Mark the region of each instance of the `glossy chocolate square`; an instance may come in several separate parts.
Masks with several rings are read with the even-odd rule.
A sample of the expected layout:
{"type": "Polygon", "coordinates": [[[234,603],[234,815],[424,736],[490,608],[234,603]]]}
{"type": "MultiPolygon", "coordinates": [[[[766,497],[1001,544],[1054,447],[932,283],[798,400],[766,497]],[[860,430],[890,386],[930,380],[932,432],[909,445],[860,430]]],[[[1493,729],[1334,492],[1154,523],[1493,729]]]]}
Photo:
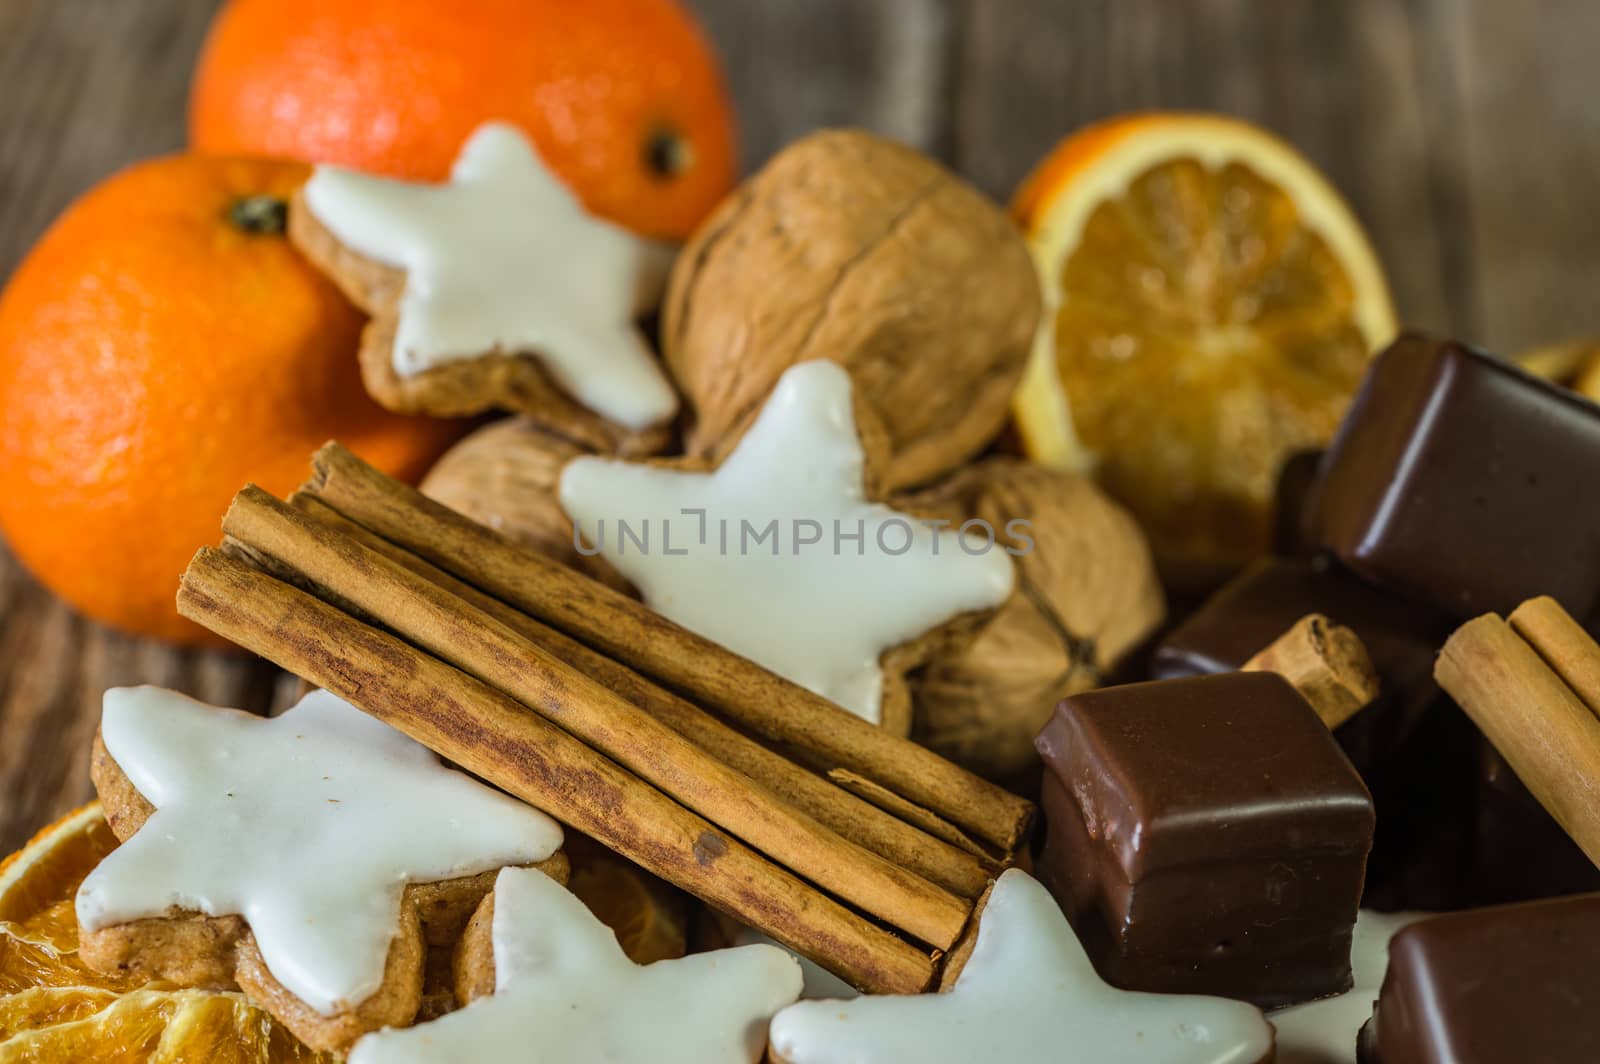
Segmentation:
{"type": "Polygon", "coordinates": [[[1274,1007],[1340,992],[1350,986],[1349,945],[1375,820],[1371,798],[1352,766],[1305,700],[1280,676],[1264,673],[1231,673],[1103,689],[1065,699],[1037,741],[1047,769],[1042,796],[1048,834],[1039,869],[1108,981],[1128,989],[1223,995],[1274,1007]]]}
{"type": "Polygon", "coordinates": [[[1374,1015],[1361,1034],[1361,1059],[1368,1064],[1575,1064],[1600,1060],[1600,894],[1583,895],[1470,911],[1429,919],[1400,931],[1391,942],[1389,968],[1374,1015]]]}
{"type": "Polygon", "coordinates": [[[1273,551],[1283,557],[1308,557],[1317,552],[1309,534],[1308,522],[1310,506],[1322,459],[1322,451],[1303,451],[1290,455],[1280,468],[1274,495],[1273,551]]]}
{"type": "Polygon", "coordinates": [[[1457,622],[1442,610],[1372,587],[1326,555],[1311,559],[1262,559],[1251,565],[1163,639],[1152,657],[1151,675],[1164,678],[1235,670],[1305,614],[1318,611],[1353,629],[1368,649],[1380,679],[1379,699],[1338,728],[1334,735],[1371,789],[1378,814],[1373,850],[1368,862],[1366,906],[1433,909],[1460,905],[1471,858],[1478,739],[1475,728],[1438,687],[1432,676],[1436,655],[1457,622]]]}
{"type": "Polygon", "coordinates": [[[1508,611],[1532,596],[1551,594],[1576,617],[1592,616],[1600,602],[1600,492],[1594,485],[1600,464],[1600,406],[1466,346],[1412,335],[1400,338],[1375,361],[1325,458],[1312,507],[1311,526],[1317,542],[1370,582],[1431,602],[1461,617],[1508,611]]]}
{"type": "Polygon", "coordinates": [[[1536,799],[1500,754],[1481,735],[1478,739],[1478,790],[1476,804],[1476,845],[1471,880],[1475,904],[1482,905],[1504,904],[1573,893],[1600,891],[1600,871],[1536,799]]]}

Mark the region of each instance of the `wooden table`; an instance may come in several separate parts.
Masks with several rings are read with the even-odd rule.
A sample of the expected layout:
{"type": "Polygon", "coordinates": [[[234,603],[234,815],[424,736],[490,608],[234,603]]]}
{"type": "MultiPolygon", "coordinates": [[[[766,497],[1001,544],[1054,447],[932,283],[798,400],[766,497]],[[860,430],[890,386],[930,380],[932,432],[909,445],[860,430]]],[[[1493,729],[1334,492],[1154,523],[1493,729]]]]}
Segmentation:
{"type": "MultiPolygon", "coordinates": [[[[1286,135],[1330,173],[1369,225],[1391,275],[1404,320],[1506,350],[1600,328],[1595,293],[1600,271],[1600,113],[1593,102],[1600,85],[1600,5],[1586,0],[830,0],[690,0],[722,47],[742,114],[747,168],[805,130],[829,124],[859,124],[925,147],[1001,198],[1061,134],[1087,121],[1132,108],[1218,109],[1254,119],[1286,135]]],[[[0,0],[0,277],[70,200],[118,166],[182,146],[188,76],[213,0],[0,0]]],[[[180,688],[208,700],[265,711],[291,689],[269,666],[237,656],[177,651],[114,634],[76,617],[30,580],[0,549],[0,852],[9,851],[47,818],[89,795],[86,752],[105,686],[149,681],[180,688]]]]}

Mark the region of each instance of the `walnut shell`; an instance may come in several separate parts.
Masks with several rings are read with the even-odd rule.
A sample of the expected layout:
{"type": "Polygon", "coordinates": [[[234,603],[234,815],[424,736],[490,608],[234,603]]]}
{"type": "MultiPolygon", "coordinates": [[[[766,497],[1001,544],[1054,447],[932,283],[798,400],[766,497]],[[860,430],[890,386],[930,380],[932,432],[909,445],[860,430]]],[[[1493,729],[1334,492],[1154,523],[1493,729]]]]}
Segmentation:
{"type": "Polygon", "coordinates": [[[1027,519],[1032,546],[1017,558],[1019,588],[972,642],[932,661],[911,679],[914,704],[914,738],[951,759],[991,778],[1009,779],[1029,770],[1036,758],[1032,741],[1062,696],[1100,686],[1102,677],[1161,624],[1166,608],[1148,544],[1133,517],[1086,478],[1009,459],[994,459],[973,466],[911,500],[913,505],[957,522],[973,516],[985,520],[1014,548],[1026,546],[1015,536],[1005,535],[1010,520],[1027,519]]]}
{"type": "Polygon", "coordinates": [[[601,557],[580,555],[575,546],[573,526],[560,505],[557,488],[562,469],[569,460],[591,451],[547,431],[528,419],[517,418],[497,421],[475,431],[456,444],[438,460],[421,483],[420,490],[433,499],[518,542],[620,590],[631,592],[631,586],[601,557]]]}
{"type": "Polygon", "coordinates": [[[1024,240],[1012,222],[995,204],[934,161],[907,147],[858,131],[826,131],[809,136],[780,153],[703,224],[674,266],[663,311],[662,343],[666,362],[693,410],[688,452],[718,460],[732,448],[785,369],[801,361],[826,357],[844,365],[889,432],[893,452],[883,474],[890,491],[928,482],[961,466],[1001,432],[1042,308],[1039,282],[1024,240]]]}

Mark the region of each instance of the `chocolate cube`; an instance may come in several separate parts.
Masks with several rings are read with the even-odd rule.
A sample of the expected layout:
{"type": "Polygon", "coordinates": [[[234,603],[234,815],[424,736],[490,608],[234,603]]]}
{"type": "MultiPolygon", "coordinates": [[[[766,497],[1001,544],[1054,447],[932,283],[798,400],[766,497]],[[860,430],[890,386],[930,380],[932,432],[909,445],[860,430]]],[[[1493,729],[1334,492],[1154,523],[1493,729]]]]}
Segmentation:
{"type": "Polygon", "coordinates": [[[1322,458],[1322,451],[1301,451],[1289,456],[1280,468],[1274,495],[1273,552],[1284,557],[1308,557],[1316,553],[1307,525],[1311,502],[1322,458]]]}
{"type": "Polygon", "coordinates": [[[1528,598],[1549,593],[1576,617],[1590,617],[1600,605],[1600,493],[1595,486],[1595,470],[1600,467],[1600,406],[1462,344],[1410,335],[1400,338],[1374,362],[1323,463],[1309,521],[1316,541],[1369,581],[1430,602],[1461,617],[1509,611],[1528,598]]]}
{"type": "Polygon", "coordinates": [[[1435,908],[1456,900],[1469,854],[1472,802],[1475,785],[1475,729],[1439,689],[1432,676],[1435,657],[1456,623],[1440,610],[1371,587],[1326,555],[1313,559],[1262,559],[1249,567],[1164,638],[1152,658],[1152,675],[1161,678],[1234,671],[1306,613],[1319,612],[1352,629],[1369,651],[1380,680],[1379,699],[1339,727],[1334,735],[1372,792],[1378,814],[1373,850],[1368,861],[1366,906],[1435,908]]]}
{"type": "Polygon", "coordinates": [[[1048,834],[1039,869],[1106,980],[1126,989],[1229,996],[1272,1008],[1341,992],[1351,987],[1350,944],[1374,822],[1373,804],[1361,780],[1308,703],[1283,678],[1271,673],[1230,673],[1102,689],[1064,699],[1036,743],[1046,766],[1042,796],[1048,834]]]}
{"type": "Polygon", "coordinates": [[[1361,1034],[1360,1057],[1364,1064],[1577,1064],[1600,1059],[1600,894],[1583,895],[1465,912],[1429,919],[1400,931],[1390,942],[1390,965],[1373,1015],[1361,1034]]]}
{"type": "Polygon", "coordinates": [[[1600,870],[1533,796],[1503,757],[1481,735],[1478,739],[1478,790],[1476,804],[1476,854],[1470,879],[1475,903],[1481,905],[1509,903],[1581,892],[1600,891],[1600,870]]]}

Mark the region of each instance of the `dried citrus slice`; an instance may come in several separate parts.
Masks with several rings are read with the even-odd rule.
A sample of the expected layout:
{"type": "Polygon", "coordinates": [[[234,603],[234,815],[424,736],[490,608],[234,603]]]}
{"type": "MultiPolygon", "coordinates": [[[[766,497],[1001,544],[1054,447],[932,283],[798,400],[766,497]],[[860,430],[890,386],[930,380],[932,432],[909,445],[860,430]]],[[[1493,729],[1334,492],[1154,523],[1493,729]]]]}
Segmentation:
{"type": "MultiPolygon", "coordinates": [[[[141,989],[120,996],[87,1015],[23,1031],[0,1042],[0,1064],[71,1064],[84,1061],[171,1064],[192,1062],[208,1064],[252,1064],[300,1062],[332,1064],[334,1057],[314,1052],[238,994],[196,990],[141,989]]],[[[93,1000],[86,995],[85,1008],[93,1000]]]]}
{"type": "Polygon", "coordinates": [[[1591,399],[1600,401],[1600,337],[1584,336],[1524,350],[1513,356],[1512,361],[1534,375],[1571,388],[1591,399]]]}
{"type": "Polygon", "coordinates": [[[1572,385],[1575,390],[1593,400],[1600,402],[1600,354],[1596,354],[1582,367],[1574,380],[1572,385]]]}
{"type": "Polygon", "coordinates": [[[1271,500],[1280,465],[1289,454],[1327,442],[1372,353],[1397,331],[1392,302],[1380,265],[1360,225],[1342,199],[1310,163],[1274,136],[1237,120],[1203,115],[1156,113],[1118,118],[1071,135],[1030,175],[1013,206],[1034,251],[1049,305],[1014,411],[1023,445],[1034,460],[1057,467],[1089,469],[1142,520],[1164,561],[1231,561],[1262,552],[1269,546],[1271,500]]]}
{"type": "Polygon", "coordinates": [[[118,844],[95,802],[61,818],[0,864],[0,1064],[75,1064],[88,1061],[134,1064],[274,1064],[296,1062],[331,1064],[334,1058],[313,1052],[238,994],[174,989],[93,972],[78,960],[74,896],[85,875],[118,844]]]}
{"type": "Polygon", "coordinates": [[[9,994],[35,987],[97,987],[117,991],[133,989],[138,982],[124,977],[100,975],[87,967],[77,958],[77,931],[72,899],[79,883],[117,843],[96,803],[74,811],[37,834],[23,849],[9,856],[0,867],[0,994],[9,994]]]}
{"type": "Polygon", "coordinates": [[[114,991],[89,987],[40,987],[31,988],[0,998],[0,1045],[20,1033],[71,1022],[91,1016],[115,1002],[119,996],[114,991]]]}

